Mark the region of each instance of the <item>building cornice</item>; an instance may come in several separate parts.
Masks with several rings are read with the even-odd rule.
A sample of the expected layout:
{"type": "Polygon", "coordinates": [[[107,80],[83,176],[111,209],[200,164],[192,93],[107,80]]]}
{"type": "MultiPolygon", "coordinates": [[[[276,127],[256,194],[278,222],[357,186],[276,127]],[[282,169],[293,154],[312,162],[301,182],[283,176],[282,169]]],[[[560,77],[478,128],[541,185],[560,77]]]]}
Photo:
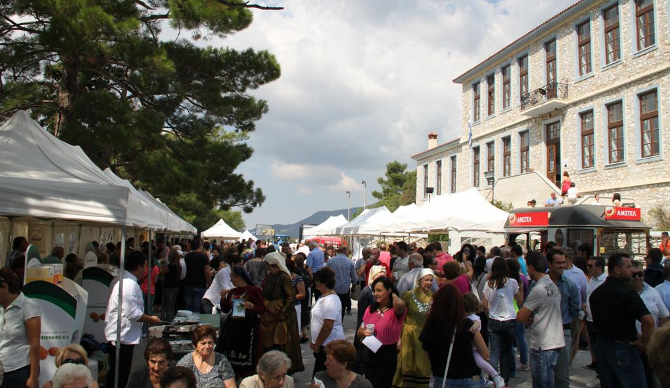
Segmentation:
{"type": "Polygon", "coordinates": [[[450,141],[437,146],[431,149],[426,150],[415,154],[411,156],[412,159],[417,160],[425,158],[431,156],[435,154],[440,153],[453,148],[457,148],[460,144],[460,136],[450,141]]]}

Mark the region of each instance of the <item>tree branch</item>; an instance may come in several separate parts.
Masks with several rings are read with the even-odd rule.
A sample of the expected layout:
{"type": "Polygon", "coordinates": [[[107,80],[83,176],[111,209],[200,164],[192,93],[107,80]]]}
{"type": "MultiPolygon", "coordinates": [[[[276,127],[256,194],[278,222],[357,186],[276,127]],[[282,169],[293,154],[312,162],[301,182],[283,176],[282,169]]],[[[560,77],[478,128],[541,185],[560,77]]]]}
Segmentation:
{"type": "Polygon", "coordinates": [[[254,4],[250,4],[250,0],[242,3],[237,3],[229,1],[223,0],[216,0],[220,3],[227,6],[231,7],[235,7],[254,8],[262,10],[282,10],[285,8],[284,7],[262,6],[263,5],[254,4]]]}

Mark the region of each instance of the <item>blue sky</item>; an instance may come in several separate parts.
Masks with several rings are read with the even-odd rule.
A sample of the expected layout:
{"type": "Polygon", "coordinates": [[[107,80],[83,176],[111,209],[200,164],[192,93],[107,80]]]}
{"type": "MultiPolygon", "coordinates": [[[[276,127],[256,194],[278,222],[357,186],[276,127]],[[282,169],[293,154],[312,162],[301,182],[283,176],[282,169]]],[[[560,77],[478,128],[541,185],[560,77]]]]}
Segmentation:
{"type": "Polygon", "coordinates": [[[577,0],[471,0],[453,1],[431,0],[285,0],[265,3],[285,6],[285,11],[254,11],[254,21],[249,28],[224,40],[211,39],[206,44],[270,51],[276,56],[282,68],[281,79],[252,92],[255,96],[268,100],[270,112],[261,119],[249,141],[256,153],[237,170],[262,188],[268,200],[244,219],[250,229],[258,223],[293,223],[317,211],[347,208],[347,190],[352,192],[352,206],[363,206],[363,179],[368,182],[367,203],[373,202],[370,192],[378,187],[376,179],[384,174],[386,163],[397,160],[415,168],[411,155],[426,149],[428,132],[437,131],[439,144],[459,136],[461,129],[461,87],[451,80],[577,0]]]}

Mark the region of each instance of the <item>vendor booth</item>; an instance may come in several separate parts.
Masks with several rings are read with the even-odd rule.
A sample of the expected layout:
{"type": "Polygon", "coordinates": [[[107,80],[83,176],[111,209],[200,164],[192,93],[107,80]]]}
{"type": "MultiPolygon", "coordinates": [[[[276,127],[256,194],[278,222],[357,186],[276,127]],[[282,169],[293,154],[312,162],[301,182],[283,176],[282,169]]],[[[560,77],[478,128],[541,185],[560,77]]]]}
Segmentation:
{"type": "Polygon", "coordinates": [[[205,238],[219,238],[225,240],[239,240],[242,234],[232,228],[228,225],[221,218],[216,224],[201,233],[201,236],[205,238]]]}
{"type": "Polygon", "coordinates": [[[505,225],[505,230],[510,241],[524,242],[529,249],[543,249],[548,241],[553,241],[562,247],[570,247],[576,250],[578,246],[587,243],[592,247],[591,255],[607,257],[615,252],[627,253],[632,258],[643,258],[649,247],[649,233],[651,228],[641,221],[641,208],[616,207],[593,205],[574,205],[570,206],[516,209],[510,212],[508,219],[505,225]]]}

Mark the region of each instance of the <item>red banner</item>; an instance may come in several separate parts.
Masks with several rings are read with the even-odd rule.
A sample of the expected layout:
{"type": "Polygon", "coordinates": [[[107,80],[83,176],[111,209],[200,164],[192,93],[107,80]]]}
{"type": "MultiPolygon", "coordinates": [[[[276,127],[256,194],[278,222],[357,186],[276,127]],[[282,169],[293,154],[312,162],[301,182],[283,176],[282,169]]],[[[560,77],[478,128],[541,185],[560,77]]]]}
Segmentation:
{"type": "Polygon", "coordinates": [[[606,207],[604,217],[608,220],[617,220],[640,221],[641,219],[641,208],[617,207],[606,207]]]}
{"type": "Polygon", "coordinates": [[[549,218],[549,212],[534,212],[532,213],[511,213],[508,219],[510,227],[518,227],[541,226],[548,226],[549,218]]]}

